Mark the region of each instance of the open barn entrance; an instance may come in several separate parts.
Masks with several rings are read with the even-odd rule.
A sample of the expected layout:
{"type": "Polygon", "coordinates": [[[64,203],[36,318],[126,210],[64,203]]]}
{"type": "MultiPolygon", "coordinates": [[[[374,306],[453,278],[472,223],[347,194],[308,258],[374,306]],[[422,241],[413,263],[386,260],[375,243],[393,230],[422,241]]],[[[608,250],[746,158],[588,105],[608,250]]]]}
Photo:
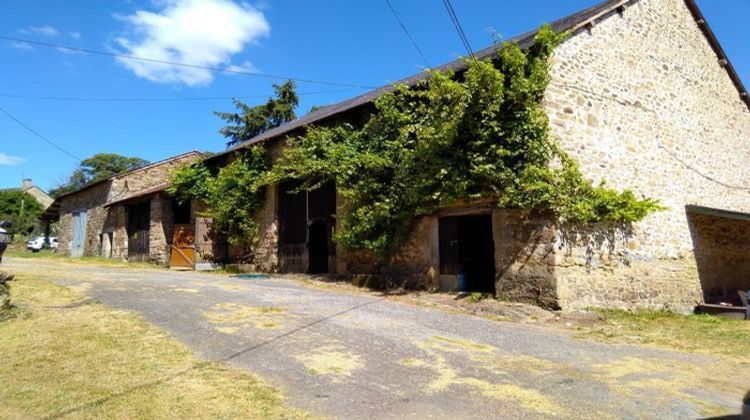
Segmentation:
{"type": "Polygon", "coordinates": [[[329,256],[328,245],[329,240],[328,231],[328,225],[325,221],[318,220],[311,222],[308,230],[308,256],[309,260],[308,267],[308,272],[312,274],[323,273],[328,273],[328,254],[329,256]]]}
{"type": "Polygon", "coordinates": [[[494,245],[492,233],[492,220],[490,215],[471,215],[469,216],[461,216],[443,217],[439,219],[439,258],[441,275],[456,275],[462,273],[465,280],[464,291],[474,292],[495,293],[495,274],[494,245]]]}
{"type": "Polygon", "coordinates": [[[697,206],[687,206],[686,211],[694,248],[694,252],[700,281],[705,303],[710,304],[728,303],[738,306],[742,304],[738,291],[750,291],[750,214],[740,213],[697,206]]]}
{"type": "Polygon", "coordinates": [[[128,261],[134,261],[143,262],[148,261],[149,257],[150,219],[150,200],[127,206],[127,221],[128,249],[128,261]]]}
{"type": "Polygon", "coordinates": [[[279,184],[278,190],[279,258],[280,272],[327,273],[334,267],[335,249],[332,242],[333,227],[335,223],[336,201],[335,185],[331,182],[327,183],[312,191],[297,191],[302,184],[302,181],[290,181],[279,184]]]}

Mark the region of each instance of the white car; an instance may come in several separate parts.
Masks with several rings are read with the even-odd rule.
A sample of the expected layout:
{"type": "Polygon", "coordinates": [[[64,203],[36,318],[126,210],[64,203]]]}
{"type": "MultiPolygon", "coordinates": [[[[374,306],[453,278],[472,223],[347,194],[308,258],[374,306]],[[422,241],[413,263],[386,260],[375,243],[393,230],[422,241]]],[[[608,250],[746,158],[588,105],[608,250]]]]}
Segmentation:
{"type": "MultiPolygon", "coordinates": [[[[34,252],[38,252],[46,246],[45,239],[44,237],[32,237],[32,239],[27,242],[27,249],[34,252]]],[[[49,237],[49,248],[56,249],[58,245],[58,241],[57,237],[49,237]]]]}

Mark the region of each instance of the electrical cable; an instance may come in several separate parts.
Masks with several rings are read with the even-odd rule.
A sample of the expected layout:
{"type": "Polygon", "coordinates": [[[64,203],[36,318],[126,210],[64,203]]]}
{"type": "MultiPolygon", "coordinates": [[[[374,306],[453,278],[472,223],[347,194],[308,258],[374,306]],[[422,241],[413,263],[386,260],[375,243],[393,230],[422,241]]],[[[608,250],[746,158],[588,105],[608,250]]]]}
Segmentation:
{"type": "Polygon", "coordinates": [[[44,141],[56,149],[60,151],[68,156],[72,158],[79,164],[82,160],[82,159],[71,153],[66,150],[41,134],[17,118],[12,115],[2,108],[0,108],[0,112],[4,114],[9,118],[44,141]]]}
{"type": "Polygon", "coordinates": [[[442,0],[442,1],[455,28],[462,43],[468,54],[472,59],[476,59],[473,51],[471,47],[464,31],[461,25],[457,15],[450,0],[442,0]]]}
{"type": "Polygon", "coordinates": [[[396,20],[414,47],[415,49],[426,65],[430,70],[432,67],[429,62],[408,30],[403,22],[400,18],[389,0],[385,0],[388,7],[396,20]]]}
{"type": "Polygon", "coordinates": [[[4,40],[12,42],[23,43],[50,48],[60,49],[85,53],[88,54],[106,56],[169,65],[200,69],[211,71],[274,79],[292,80],[302,83],[306,83],[348,87],[360,89],[373,89],[376,87],[370,86],[319,80],[289,77],[285,76],[224,68],[213,67],[165,60],[142,57],[90,49],[50,43],[0,35],[0,40],[4,40]]]}
{"type": "MultiPolygon", "coordinates": [[[[19,95],[12,94],[0,94],[0,98],[32,100],[59,101],[101,102],[170,102],[193,101],[227,100],[236,99],[266,98],[272,95],[228,96],[197,97],[151,98],[100,97],[79,97],[47,96],[19,95]]],[[[357,88],[346,88],[333,90],[304,92],[297,93],[298,96],[335,93],[355,90],[357,88]]]]}

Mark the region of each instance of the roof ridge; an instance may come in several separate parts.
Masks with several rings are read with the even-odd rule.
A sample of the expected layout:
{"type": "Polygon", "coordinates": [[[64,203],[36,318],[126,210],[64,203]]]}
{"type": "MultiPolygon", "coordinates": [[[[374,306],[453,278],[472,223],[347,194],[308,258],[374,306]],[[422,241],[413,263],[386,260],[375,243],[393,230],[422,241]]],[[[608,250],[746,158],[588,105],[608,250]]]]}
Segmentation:
{"type": "MultiPolygon", "coordinates": [[[[302,128],[307,125],[323,121],[340,114],[371,103],[378,97],[393,90],[395,86],[401,84],[412,85],[428,77],[424,71],[401,79],[397,81],[349,99],[329,105],[265,132],[235,146],[206,158],[209,161],[228,154],[253,144],[281,136],[302,128]]],[[[556,20],[550,24],[555,32],[570,31],[575,32],[601,18],[643,0],[607,0],[581,11],[556,20]]],[[[723,66],[737,89],[741,98],[750,110],[750,98],[742,82],[696,4],[695,0],[683,0],[687,6],[710,45],[719,58],[719,64],[723,66]]],[[[535,29],[510,38],[504,42],[514,42],[523,48],[529,46],[533,41],[541,26],[535,29]]],[[[467,66],[464,60],[458,59],[433,68],[437,70],[449,70],[460,71],[467,66]]],[[[497,50],[497,45],[492,45],[477,51],[476,56],[481,59],[492,56],[497,50]]]]}

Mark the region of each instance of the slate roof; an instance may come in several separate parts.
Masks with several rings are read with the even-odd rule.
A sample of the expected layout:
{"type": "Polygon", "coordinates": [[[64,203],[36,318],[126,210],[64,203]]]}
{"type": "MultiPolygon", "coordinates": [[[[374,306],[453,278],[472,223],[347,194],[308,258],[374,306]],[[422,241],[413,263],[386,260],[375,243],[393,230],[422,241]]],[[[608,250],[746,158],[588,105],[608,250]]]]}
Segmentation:
{"type": "MultiPolygon", "coordinates": [[[[324,107],[285,124],[265,132],[247,141],[229,148],[206,159],[208,161],[223,157],[237,150],[256,143],[286,135],[300,129],[309,124],[320,123],[353,110],[372,104],[374,100],[383,95],[394,90],[396,85],[404,85],[411,86],[429,77],[425,71],[416,74],[350,99],[324,107]]],[[[636,3],[641,0],[608,0],[594,6],[556,21],[551,24],[552,29],[557,32],[569,31],[573,32],[589,25],[610,14],[636,3]]],[[[742,82],[706,21],[694,0],[684,0],[699,27],[715,52],[720,64],[724,66],[730,78],[738,90],[743,101],[750,109],[750,99],[742,82]]],[[[539,28],[506,40],[509,42],[516,43],[522,48],[527,48],[532,44],[539,28]]],[[[437,70],[452,70],[456,72],[460,72],[467,69],[466,60],[458,59],[434,68],[437,70]]],[[[480,59],[496,56],[497,46],[493,45],[476,52],[475,56],[480,59]]]]}

